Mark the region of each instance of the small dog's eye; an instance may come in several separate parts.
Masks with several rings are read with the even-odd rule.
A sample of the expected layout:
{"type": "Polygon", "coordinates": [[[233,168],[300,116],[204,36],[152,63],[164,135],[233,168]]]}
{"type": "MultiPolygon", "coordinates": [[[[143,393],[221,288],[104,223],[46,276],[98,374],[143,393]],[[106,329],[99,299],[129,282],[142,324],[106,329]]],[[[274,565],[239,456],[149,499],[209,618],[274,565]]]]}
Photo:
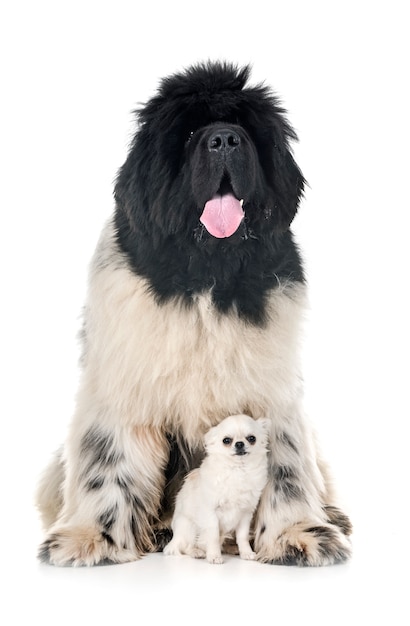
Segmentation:
{"type": "Polygon", "coordinates": [[[225,437],[223,440],[223,444],[227,446],[231,444],[232,442],[232,438],[229,437],[225,437]]]}
{"type": "Polygon", "coordinates": [[[246,436],[247,441],[252,445],[254,445],[256,442],[256,437],[252,435],[251,435],[247,437],[246,436]]]}

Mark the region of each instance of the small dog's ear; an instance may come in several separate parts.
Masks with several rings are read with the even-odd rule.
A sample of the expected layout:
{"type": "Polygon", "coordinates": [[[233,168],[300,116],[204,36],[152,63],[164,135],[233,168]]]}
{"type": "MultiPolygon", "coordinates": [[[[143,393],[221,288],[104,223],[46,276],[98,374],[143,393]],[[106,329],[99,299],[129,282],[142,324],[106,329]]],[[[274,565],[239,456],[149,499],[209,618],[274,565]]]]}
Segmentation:
{"type": "Polygon", "coordinates": [[[271,432],[272,422],[270,418],[263,417],[256,420],[258,424],[262,426],[263,430],[265,431],[267,435],[270,435],[271,432]]]}
{"type": "Polygon", "coordinates": [[[215,439],[215,427],[212,427],[206,432],[203,438],[204,443],[205,447],[206,448],[213,443],[214,443],[215,439]]]}

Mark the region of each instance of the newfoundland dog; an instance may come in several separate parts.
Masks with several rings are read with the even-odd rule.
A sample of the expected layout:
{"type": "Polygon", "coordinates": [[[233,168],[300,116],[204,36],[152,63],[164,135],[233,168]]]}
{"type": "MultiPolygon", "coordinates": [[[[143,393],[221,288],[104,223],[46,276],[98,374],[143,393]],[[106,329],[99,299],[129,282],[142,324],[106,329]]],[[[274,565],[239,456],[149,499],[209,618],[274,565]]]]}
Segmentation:
{"type": "Polygon", "coordinates": [[[104,229],[91,265],[88,296],[84,311],[82,373],[75,413],[64,448],[56,455],[40,482],[37,501],[47,533],[39,558],[55,565],[92,565],[104,562],[120,563],[134,560],[149,552],[162,550],[171,538],[170,523],[176,496],[187,473],[203,461],[203,434],[231,414],[246,413],[255,419],[270,418],[269,473],[253,522],[253,547],[260,562],[319,566],[344,561],[350,555],[350,521],[335,505],[326,467],[319,457],[301,406],[302,387],[298,353],[301,321],[306,305],[306,285],[300,256],[289,229],[303,192],[304,178],[292,155],[289,143],[297,138],[274,94],[264,85],[248,86],[249,68],[209,61],[163,79],[155,96],[138,111],[138,128],[115,184],[115,213],[104,229]]]}

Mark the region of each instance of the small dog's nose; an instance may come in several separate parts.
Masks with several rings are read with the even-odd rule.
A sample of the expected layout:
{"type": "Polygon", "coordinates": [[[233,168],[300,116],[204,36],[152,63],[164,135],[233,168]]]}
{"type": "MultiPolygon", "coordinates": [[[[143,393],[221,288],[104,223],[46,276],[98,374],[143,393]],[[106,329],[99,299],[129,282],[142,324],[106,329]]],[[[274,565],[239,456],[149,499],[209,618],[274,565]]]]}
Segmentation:
{"type": "Polygon", "coordinates": [[[245,445],[243,441],[237,441],[235,444],[235,448],[238,450],[242,450],[243,449],[245,445]]]}

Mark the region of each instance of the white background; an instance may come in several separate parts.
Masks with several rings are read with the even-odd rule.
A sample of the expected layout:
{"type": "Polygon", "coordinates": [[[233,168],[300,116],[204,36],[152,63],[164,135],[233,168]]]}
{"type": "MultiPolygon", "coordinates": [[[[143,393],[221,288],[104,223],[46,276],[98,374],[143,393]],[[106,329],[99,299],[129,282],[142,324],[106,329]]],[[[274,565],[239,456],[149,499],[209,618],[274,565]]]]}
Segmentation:
{"type": "Polygon", "coordinates": [[[409,455],[408,451],[409,325],[409,79],[408,21],[405,1],[250,1],[162,2],[5,0],[0,14],[1,76],[1,332],[2,387],[1,490],[2,623],[83,624],[228,622],[305,624],[408,624],[409,455]],[[132,110],[154,92],[159,78],[196,61],[211,58],[253,64],[253,81],[266,80],[283,99],[300,139],[294,153],[310,185],[293,227],[307,263],[311,302],[304,352],[307,409],[336,478],[342,500],[355,525],[354,556],[348,565],[317,569],[273,567],[231,558],[222,566],[156,555],[128,565],[87,569],[58,569],[38,564],[35,553],[42,534],[33,505],[33,492],[42,468],[65,437],[77,384],[77,329],[86,286],[87,267],[103,222],[113,210],[112,183],[133,131],[132,110]]]}

